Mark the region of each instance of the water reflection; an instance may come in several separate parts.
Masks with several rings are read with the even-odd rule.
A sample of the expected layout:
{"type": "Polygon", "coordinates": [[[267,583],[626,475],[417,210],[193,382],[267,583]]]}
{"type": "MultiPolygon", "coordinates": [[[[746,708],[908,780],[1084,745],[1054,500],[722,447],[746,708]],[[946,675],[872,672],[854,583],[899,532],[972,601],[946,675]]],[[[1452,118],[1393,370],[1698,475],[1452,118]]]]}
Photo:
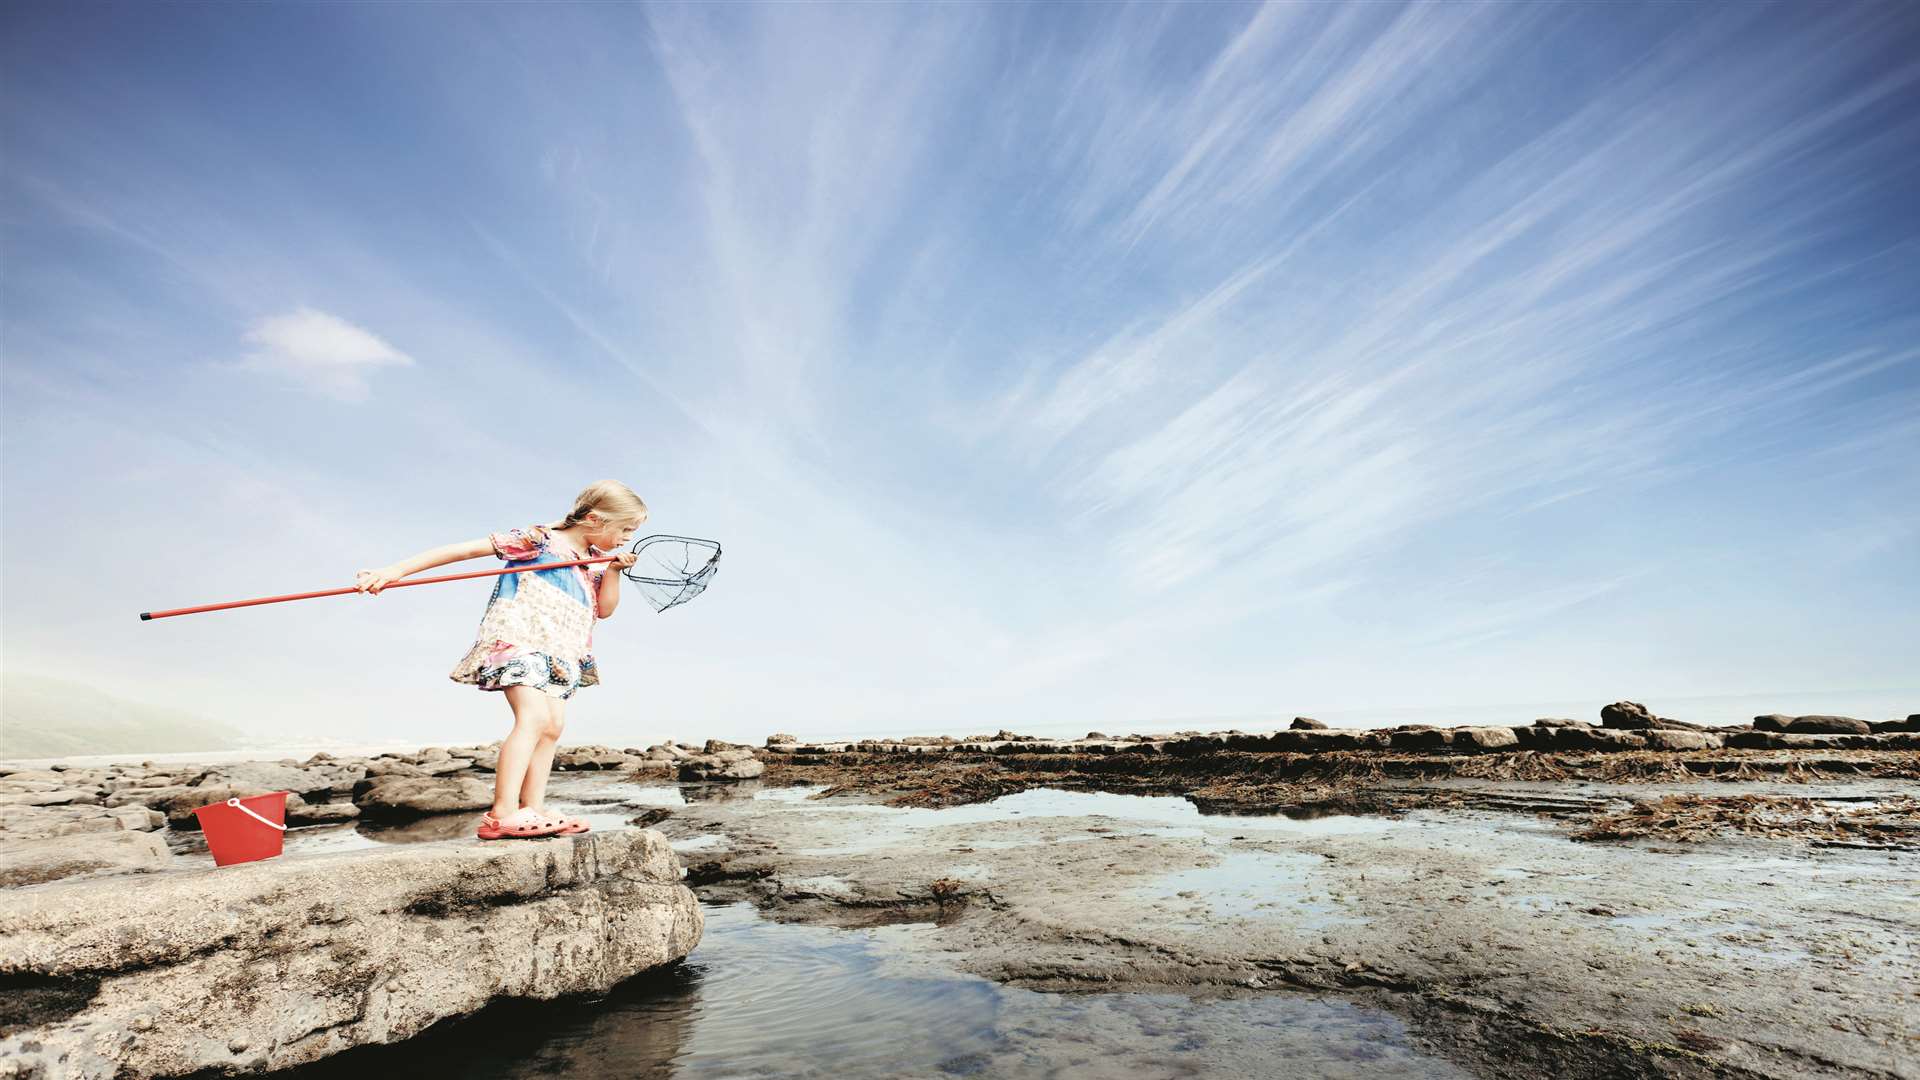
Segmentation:
{"type": "Polygon", "coordinates": [[[907,1076],[1061,1077],[1270,1076],[1277,1061],[1299,1076],[1458,1078],[1466,1076],[1449,1063],[1414,1052],[1398,1019],[1336,1001],[1285,994],[1201,1001],[1174,994],[1055,995],[1014,989],[929,967],[920,946],[936,929],[923,924],[850,931],[765,922],[745,905],[708,908],[706,937],[690,961],[590,1002],[500,1005],[396,1047],[359,1049],[289,1075],[306,1078],[409,1074],[470,1078],[711,1078],[739,1076],[865,1080],[907,1076]]]}
{"type": "Polygon", "coordinates": [[[755,800],[762,791],[761,781],[724,781],[720,782],[692,782],[681,784],[680,792],[687,803],[716,803],[755,800]]]}

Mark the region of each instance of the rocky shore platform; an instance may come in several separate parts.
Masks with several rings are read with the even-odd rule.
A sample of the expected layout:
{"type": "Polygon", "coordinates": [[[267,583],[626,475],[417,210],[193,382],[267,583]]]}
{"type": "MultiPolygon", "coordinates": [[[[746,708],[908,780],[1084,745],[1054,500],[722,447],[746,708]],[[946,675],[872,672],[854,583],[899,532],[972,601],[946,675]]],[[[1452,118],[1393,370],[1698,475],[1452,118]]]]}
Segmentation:
{"type": "Polygon", "coordinates": [[[1310,718],[1296,718],[1289,729],[1270,732],[1183,732],[1051,740],[1002,731],[994,735],[805,743],[775,734],[763,754],[775,782],[826,784],[832,794],[861,794],[898,806],[935,807],[969,804],[1042,786],[1184,797],[1206,811],[1221,813],[1384,813],[1442,807],[1551,812],[1570,819],[1588,818],[1592,838],[1793,835],[1821,844],[1909,850],[1920,843],[1920,806],[1902,795],[1835,807],[1810,805],[1796,784],[1861,780],[1920,781],[1920,714],[1875,723],[1841,716],[1759,716],[1749,725],[1709,727],[1661,717],[1635,702],[1619,702],[1604,708],[1598,722],[1546,717],[1520,726],[1406,727],[1333,730],[1310,718]],[[1626,784],[1668,786],[1656,800],[1624,798],[1626,784]]]}
{"type": "Polygon", "coordinates": [[[776,734],[758,748],[719,742],[563,750],[551,790],[554,803],[595,822],[587,837],[481,845],[467,837],[490,788],[493,746],[230,764],[0,768],[0,1075],[44,1077],[258,1073],[400,1039],[501,1000],[592,993],[687,954],[702,933],[700,902],[753,904],[767,919],[831,926],[937,925],[911,963],[1034,989],[1335,997],[1400,1015],[1423,1047],[1478,1076],[1920,1078],[1920,721],[1770,715],[1733,729],[1690,725],[1621,701],[1592,723],[1554,717],[1512,727],[1329,729],[1303,717],[1283,732],[1174,732],[1057,740],[1012,734],[809,743],[776,734]],[[194,828],[193,807],[274,790],[291,791],[287,856],[212,870],[194,828]]]}
{"type": "Polygon", "coordinates": [[[765,752],[767,783],[807,785],[805,799],[704,797],[657,824],[669,837],[714,838],[689,855],[690,881],[705,899],[748,899],[775,918],[856,926],[872,920],[935,919],[944,926],[943,962],[1007,983],[1041,989],[1184,989],[1194,993],[1257,994],[1283,989],[1332,994],[1401,1014],[1426,1046],[1484,1077],[1920,1077],[1920,716],[1873,723],[1846,718],[1766,716],[1734,729],[1691,726],[1622,701],[1592,723],[1552,717],[1522,726],[1332,731],[1303,718],[1281,732],[1186,732],[1052,741],[1016,735],[807,744],[776,735],[765,752]]]}
{"type": "MultiPolygon", "coordinates": [[[[141,1077],[263,1072],[309,1063],[352,1047],[395,1042],[498,1001],[593,994],[687,956],[699,942],[704,919],[677,858],[659,833],[634,827],[532,841],[479,842],[470,836],[475,811],[489,802],[492,747],[357,759],[316,755],[306,761],[0,769],[0,1076],[46,1078],[141,1077]],[[284,857],[215,869],[199,841],[192,809],[238,796],[290,790],[288,852],[284,857]],[[302,838],[358,819],[393,825],[449,820],[448,841],[305,851],[302,838]]],[[[592,767],[575,753],[569,767],[592,767]]]]}

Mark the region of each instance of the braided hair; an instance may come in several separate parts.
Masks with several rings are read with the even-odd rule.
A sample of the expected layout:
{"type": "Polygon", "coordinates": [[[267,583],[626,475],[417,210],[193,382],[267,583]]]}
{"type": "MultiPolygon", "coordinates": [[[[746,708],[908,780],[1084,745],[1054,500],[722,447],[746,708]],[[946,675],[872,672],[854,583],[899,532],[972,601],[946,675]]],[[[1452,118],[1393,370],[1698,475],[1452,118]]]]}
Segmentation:
{"type": "Polygon", "coordinates": [[[637,524],[646,520],[649,512],[644,502],[629,487],[615,480],[602,480],[588,486],[577,495],[572,510],[557,528],[567,529],[583,523],[590,512],[599,514],[603,521],[637,524]]]}

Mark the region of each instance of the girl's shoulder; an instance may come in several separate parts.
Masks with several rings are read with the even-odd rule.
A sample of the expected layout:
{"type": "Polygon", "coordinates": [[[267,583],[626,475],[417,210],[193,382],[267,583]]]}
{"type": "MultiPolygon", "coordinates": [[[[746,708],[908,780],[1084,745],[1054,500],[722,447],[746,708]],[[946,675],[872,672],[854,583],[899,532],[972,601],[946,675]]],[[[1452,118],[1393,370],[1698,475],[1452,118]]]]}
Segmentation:
{"type": "Polygon", "coordinates": [[[513,528],[491,534],[489,538],[496,554],[501,558],[510,561],[517,561],[533,558],[546,548],[550,541],[550,533],[547,527],[540,525],[533,525],[523,528],[513,528]]]}

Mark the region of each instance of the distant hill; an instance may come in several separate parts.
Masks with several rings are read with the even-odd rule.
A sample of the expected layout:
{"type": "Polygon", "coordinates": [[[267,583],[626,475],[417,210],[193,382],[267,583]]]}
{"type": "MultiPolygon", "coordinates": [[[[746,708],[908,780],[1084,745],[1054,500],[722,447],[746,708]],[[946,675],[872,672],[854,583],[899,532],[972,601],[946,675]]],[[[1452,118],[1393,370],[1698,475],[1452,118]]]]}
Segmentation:
{"type": "Polygon", "coordinates": [[[231,749],[243,747],[241,733],[226,725],[183,712],[156,707],[115,697],[81,683],[30,675],[9,674],[0,677],[0,759],[57,757],[113,753],[157,753],[231,749]]]}

